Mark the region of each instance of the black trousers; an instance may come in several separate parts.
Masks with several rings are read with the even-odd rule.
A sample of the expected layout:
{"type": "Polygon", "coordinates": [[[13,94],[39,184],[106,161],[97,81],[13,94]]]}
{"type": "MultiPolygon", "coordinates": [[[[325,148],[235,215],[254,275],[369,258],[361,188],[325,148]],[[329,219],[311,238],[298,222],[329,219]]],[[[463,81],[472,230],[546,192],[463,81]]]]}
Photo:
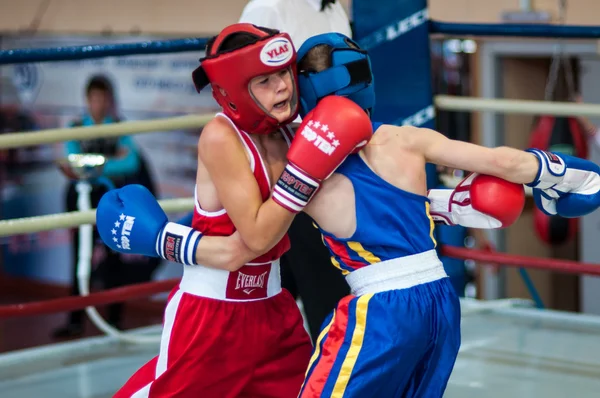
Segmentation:
{"type": "Polygon", "coordinates": [[[283,287],[290,291],[295,298],[300,297],[303,303],[312,340],[316,342],[323,322],[327,316],[336,306],[339,300],[349,294],[349,287],[340,271],[332,265],[328,249],[324,246],[320,232],[313,224],[313,220],[304,213],[300,213],[295,218],[289,230],[289,234],[291,242],[291,249],[281,258],[281,274],[283,287]]]}
{"type": "MultiPolygon", "coordinates": [[[[96,229],[94,227],[94,245],[102,248],[105,252],[104,259],[92,270],[91,283],[99,282],[104,289],[109,289],[137,283],[147,282],[151,281],[152,275],[155,270],[160,264],[160,259],[120,254],[111,250],[103,244],[96,229]]],[[[77,296],[80,292],[78,286],[76,273],[78,261],[79,239],[78,230],[73,230],[72,267],[73,276],[71,286],[71,294],[77,296]]],[[[107,321],[114,325],[120,325],[124,304],[119,302],[108,306],[107,321]]],[[[66,200],[67,211],[76,211],[78,194],[75,187],[76,183],[71,183],[67,191],[66,200]]],[[[97,207],[99,200],[106,191],[104,186],[94,186],[91,193],[92,206],[97,207]]],[[[70,313],[69,323],[75,325],[82,325],[85,314],[83,309],[70,313]]]]}

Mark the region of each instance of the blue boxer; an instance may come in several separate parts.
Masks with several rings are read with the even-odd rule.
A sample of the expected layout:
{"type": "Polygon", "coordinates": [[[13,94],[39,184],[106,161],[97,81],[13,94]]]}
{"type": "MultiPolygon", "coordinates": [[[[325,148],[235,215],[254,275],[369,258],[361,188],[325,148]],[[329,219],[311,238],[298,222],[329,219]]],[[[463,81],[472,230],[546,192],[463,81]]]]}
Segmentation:
{"type": "MultiPolygon", "coordinates": [[[[353,293],[342,300],[324,324],[309,365],[300,397],[441,397],[447,385],[460,345],[460,306],[458,298],[435,251],[434,223],[429,213],[429,201],[427,197],[402,190],[392,185],[373,172],[360,155],[350,155],[336,171],[351,181],[355,192],[356,230],[349,239],[340,239],[322,229],[323,241],[330,251],[333,263],[346,277],[353,293]]],[[[305,42],[298,52],[299,65],[309,49],[322,45],[329,47],[330,67],[321,71],[299,69],[299,88],[303,117],[311,110],[321,98],[331,94],[342,95],[352,100],[371,114],[375,103],[373,80],[369,56],[347,37],[335,33],[316,36],[305,42]]],[[[375,135],[382,123],[373,123],[375,135]]]]}

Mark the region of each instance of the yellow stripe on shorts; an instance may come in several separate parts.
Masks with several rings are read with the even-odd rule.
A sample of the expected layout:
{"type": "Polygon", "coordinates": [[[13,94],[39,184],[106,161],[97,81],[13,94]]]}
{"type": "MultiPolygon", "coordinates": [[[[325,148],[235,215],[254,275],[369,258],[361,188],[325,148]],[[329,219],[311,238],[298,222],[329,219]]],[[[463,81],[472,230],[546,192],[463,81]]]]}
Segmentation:
{"type": "Polygon", "coordinates": [[[321,345],[322,341],[327,333],[328,333],[331,327],[335,320],[335,316],[336,312],[334,310],[332,317],[330,321],[327,325],[320,333],[316,342],[314,352],[310,359],[307,369],[305,373],[305,379],[300,389],[298,397],[299,397],[306,382],[306,377],[312,366],[316,360],[320,355],[321,345]]]}
{"type": "Polygon", "coordinates": [[[374,294],[367,294],[359,297],[356,306],[356,322],[351,341],[351,345],[347,353],[336,381],[331,397],[338,398],[342,398],[344,394],[354,367],[362,347],[366,328],[366,323],[369,301],[374,294]]]}

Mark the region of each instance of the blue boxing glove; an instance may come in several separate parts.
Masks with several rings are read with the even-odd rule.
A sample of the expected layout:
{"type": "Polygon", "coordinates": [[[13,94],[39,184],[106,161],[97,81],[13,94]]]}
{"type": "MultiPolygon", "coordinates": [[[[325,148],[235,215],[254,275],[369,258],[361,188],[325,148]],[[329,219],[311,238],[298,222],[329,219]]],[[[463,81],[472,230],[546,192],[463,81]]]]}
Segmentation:
{"type": "Polygon", "coordinates": [[[600,167],[594,163],[587,160],[567,155],[553,153],[535,149],[526,149],[538,158],[540,167],[534,181],[527,185],[533,188],[533,194],[535,202],[538,208],[548,215],[558,215],[564,217],[579,217],[590,213],[600,207],[600,167]]]}
{"type": "Polygon", "coordinates": [[[139,254],[152,257],[161,257],[167,260],[187,265],[195,265],[195,251],[203,234],[188,227],[170,222],[155,198],[148,189],[140,185],[128,185],[122,188],[112,190],[103,195],[97,207],[96,216],[97,229],[104,243],[113,250],[121,253],[134,254],[139,254]]]}

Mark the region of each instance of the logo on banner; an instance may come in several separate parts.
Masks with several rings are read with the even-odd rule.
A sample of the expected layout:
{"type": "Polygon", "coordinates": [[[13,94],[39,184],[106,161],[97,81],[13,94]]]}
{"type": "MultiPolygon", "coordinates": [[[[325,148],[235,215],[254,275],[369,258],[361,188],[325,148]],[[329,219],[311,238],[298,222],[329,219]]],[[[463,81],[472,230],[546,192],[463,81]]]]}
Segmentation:
{"type": "Polygon", "coordinates": [[[40,68],[35,64],[18,64],[13,66],[13,81],[17,89],[23,103],[34,103],[41,88],[40,68]]]}
{"type": "Polygon", "coordinates": [[[421,126],[434,119],[435,115],[435,109],[433,105],[431,105],[402,120],[399,124],[402,125],[409,125],[417,127],[421,126]]]}
{"type": "Polygon", "coordinates": [[[368,50],[379,45],[384,42],[388,42],[394,40],[403,35],[419,27],[428,21],[428,13],[427,9],[423,9],[405,18],[396,21],[376,31],[360,40],[359,43],[363,49],[368,50]]]}

